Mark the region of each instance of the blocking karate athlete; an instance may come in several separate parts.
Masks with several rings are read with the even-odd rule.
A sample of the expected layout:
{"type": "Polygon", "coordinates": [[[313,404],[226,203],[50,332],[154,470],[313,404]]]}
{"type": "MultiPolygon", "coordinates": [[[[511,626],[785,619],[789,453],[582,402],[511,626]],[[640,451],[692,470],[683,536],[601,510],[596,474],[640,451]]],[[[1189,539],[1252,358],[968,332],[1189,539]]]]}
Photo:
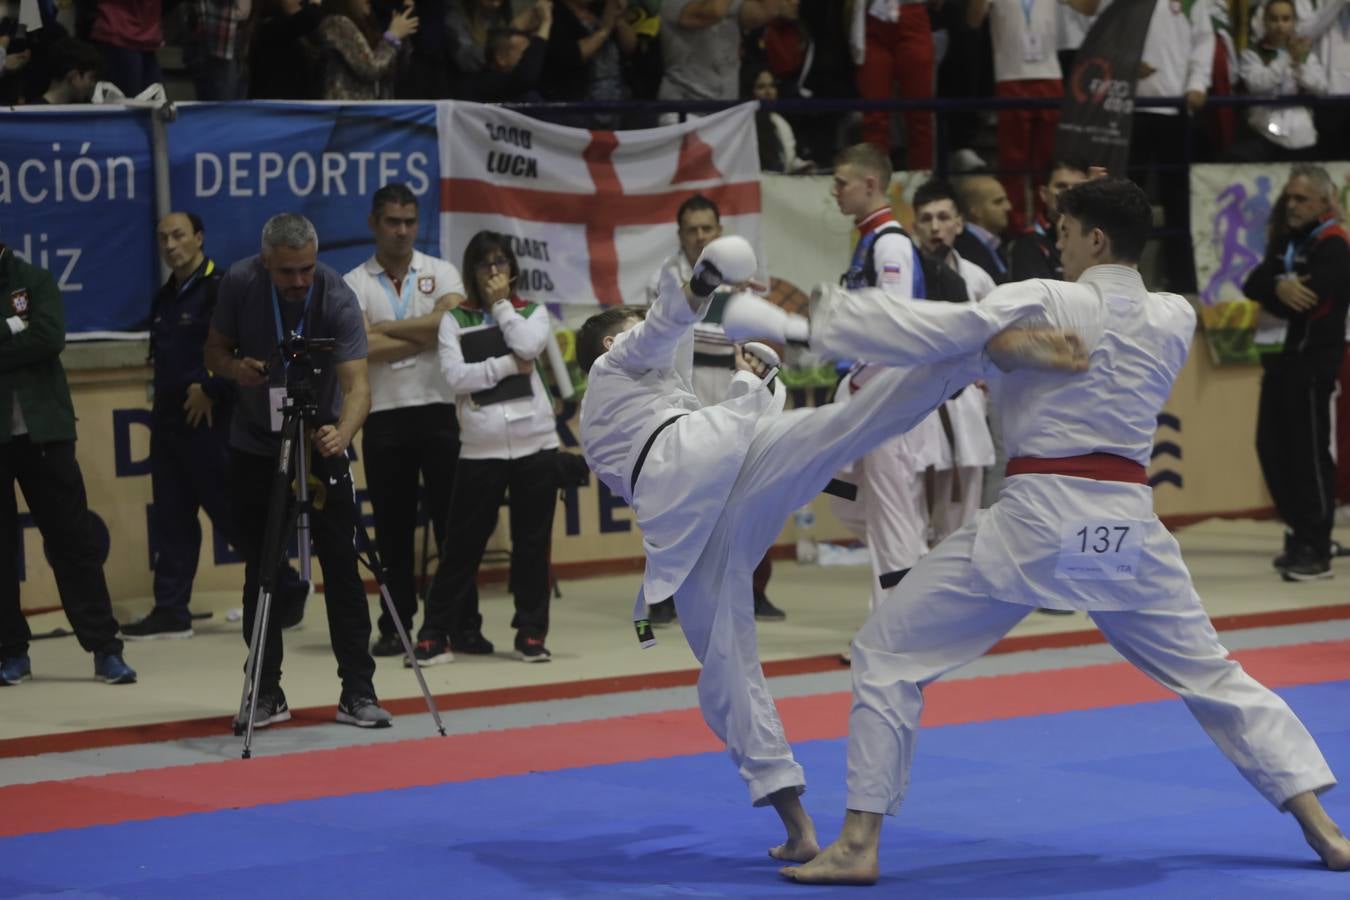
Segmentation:
{"type": "Polygon", "coordinates": [[[998,288],[983,302],[1001,304],[1012,294],[1038,302],[1051,327],[1072,328],[1085,341],[1090,363],[1085,375],[1022,371],[1005,375],[998,397],[1010,460],[1007,479],[995,504],[932,551],[883,602],[855,637],[847,773],[847,811],[840,837],[807,865],[782,869],[784,876],[803,882],[872,883],[878,879],[878,846],[883,815],[895,814],[906,792],[923,699],[923,687],[988,650],[1036,606],[1084,610],[1122,656],[1155,680],[1178,693],[1204,729],[1248,781],[1273,805],[1294,814],[1313,848],[1330,869],[1350,869],[1350,845],[1316,798],[1336,781],[1311,736],[1282,699],[1249,677],[1224,649],[1196,594],[1176,543],[1154,514],[1146,473],[1157,418],[1184,363],[1195,326],[1195,313],[1181,296],[1147,292],[1135,267],[1151,224],[1150,205],[1140,188],[1122,179],[1102,179],[1076,186],[1060,196],[1059,246],[1068,283],[1035,279],[998,288]]]}
{"type": "Polygon", "coordinates": [[[753,570],[778,533],[787,514],[816,496],[844,464],[919,421],[960,386],[980,375],[984,348],[1000,365],[1035,364],[1085,365],[1064,335],[1047,335],[1039,353],[1023,333],[997,334],[1039,304],[1019,301],[967,307],[887,303],[881,291],[839,292],[816,313],[818,326],[751,295],[738,294],[725,305],[723,327],[758,330],[809,343],[813,349],[839,356],[870,357],[878,344],[887,345],[894,359],[926,365],[884,371],[852,403],[782,412],[782,400],[759,375],[739,370],[727,400],[704,408],[691,390],[692,330],[718,283],[741,284],[755,272],[755,255],[745,239],[724,236],[705,247],[686,286],[669,273],[651,309],[613,308],[591,317],[577,333],[578,362],[590,375],[580,414],[580,438],[589,466],[610,489],[629,503],[642,530],[647,565],[635,607],[635,620],[645,616],[645,597],[674,597],[681,627],[702,668],[698,685],[701,711],[710,728],[723,740],[756,805],[773,805],[786,828],[787,840],[769,852],[778,860],[809,860],[818,850],[814,828],[800,802],[805,780],[785,737],[758,660],[750,585],[753,570]]]}

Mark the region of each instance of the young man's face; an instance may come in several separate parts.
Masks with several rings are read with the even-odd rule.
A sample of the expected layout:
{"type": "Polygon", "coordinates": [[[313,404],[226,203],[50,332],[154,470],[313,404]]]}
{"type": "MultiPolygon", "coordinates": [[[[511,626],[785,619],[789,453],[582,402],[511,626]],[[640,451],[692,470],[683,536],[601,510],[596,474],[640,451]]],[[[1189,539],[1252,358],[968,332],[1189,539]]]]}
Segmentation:
{"type": "Polygon", "coordinates": [[[1296,18],[1293,5],[1285,0],[1276,0],[1267,3],[1263,16],[1263,22],[1265,34],[1265,43],[1272,47],[1282,47],[1287,45],[1295,30],[1296,24],[1296,18]]]}
{"type": "Polygon", "coordinates": [[[1322,194],[1310,180],[1302,176],[1296,176],[1287,183],[1284,192],[1286,204],[1286,223],[1290,229],[1299,230],[1313,224],[1330,210],[1329,198],[1322,194]]]}
{"type": "Polygon", "coordinates": [[[1058,168],[1051,172],[1049,182],[1038,188],[1041,200],[1045,207],[1047,219],[1053,224],[1058,216],[1057,201],[1060,194],[1067,189],[1088,180],[1087,172],[1071,168],[1058,168]]]}
{"type": "Polygon", "coordinates": [[[875,175],[870,175],[854,165],[846,163],[837,167],[833,179],[832,194],[841,213],[855,220],[872,212],[876,201],[877,180],[875,175]]]}
{"type": "Polygon", "coordinates": [[[708,243],[722,235],[722,227],[716,213],[709,209],[690,209],[681,217],[677,232],[681,249],[690,265],[695,263],[708,243]]]}
{"type": "Polygon", "coordinates": [[[98,79],[96,70],[70,72],[68,76],[71,93],[71,98],[74,102],[85,103],[91,101],[98,79]]]}
{"type": "Polygon", "coordinates": [[[404,260],[412,254],[418,231],[418,207],[414,204],[386,203],[367,220],[374,238],[377,254],[388,259],[404,260]]]}
{"type": "Polygon", "coordinates": [[[195,260],[203,248],[204,234],[195,231],[189,218],[181,213],[171,213],[162,219],[157,230],[157,237],[162,259],[169,268],[176,270],[189,264],[195,260]]]}
{"type": "Polygon", "coordinates": [[[916,208],[914,223],[915,236],[922,250],[931,253],[943,247],[952,247],[964,224],[954,202],[947,197],[916,208]]]}
{"type": "Polygon", "coordinates": [[[1076,281],[1086,269],[1097,263],[1101,254],[1105,248],[1105,234],[1099,229],[1089,229],[1085,231],[1082,222],[1066,213],[1061,215],[1057,224],[1058,232],[1057,247],[1062,261],[1064,281],[1076,281]]]}
{"type": "Polygon", "coordinates": [[[262,257],[263,263],[279,295],[288,301],[299,301],[305,299],[313,283],[317,260],[317,246],[313,241],[301,248],[285,247],[276,247],[264,252],[262,257]]]}

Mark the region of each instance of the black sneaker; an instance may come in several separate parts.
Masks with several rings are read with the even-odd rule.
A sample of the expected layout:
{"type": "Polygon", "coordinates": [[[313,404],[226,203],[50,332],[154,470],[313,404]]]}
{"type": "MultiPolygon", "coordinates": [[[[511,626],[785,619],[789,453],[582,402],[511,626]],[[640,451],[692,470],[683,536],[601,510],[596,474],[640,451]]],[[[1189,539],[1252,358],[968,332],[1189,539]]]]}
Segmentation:
{"type": "Polygon", "coordinates": [[[1284,547],[1282,552],[1272,559],[1272,565],[1278,571],[1282,571],[1287,568],[1293,555],[1295,554],[1296,546],[1293,540],[1293,532],[1287,529],[1284,535],[1284,547]]]}
{"type": "Polygon", "coordinates": [[[754,595],[754,617],[761,621],[781,621],[786,619],[786,613],[774,605],[764,593],[757,591],[754,595]]]}
{"type": "Polygon", "coordinates": [[[379,637],[372,646],[371,653],[373,657],[394,657],[404,655],[404,647],[397,634],[387,634],[379,637]]]}
{"type": "MultiPolygon", "coordinates": [[[[442,663],[454,662],[454,655],[448,640],[443,637],[431,639],[419,639],[414,648],[414,656],[419,667],[426,667],[442,663]]],[[[411,663],[405,657],[404,666],[411,669],[411,663]]]]}
{"type": "Polygon", "coordinates": [[[1329,556],[1324,556],[1308,548],[1303,547],[1290,554],[1287,565],[1280,570],[1281,576],[1286,582],[1299,582],[1329,579],[1333,577],[1329,556]]]}
{"type": "Polygon", "coordinates": [[[517,635],[514,646],[517,658],[524,662],[531,663],[550,662],[551,655],[544,645],[544,639],[540,637],[529,637],[522,635],[517,635]]]}
{"type": "Polygon", "coordinates": [[[194,636],[189,613],[184,609],[180,615],[156,606],[148,615],[137,621],[121,626],[120,633],[123,638],[131,640],[186,639],[194,636]]]}
{"type": "MultiPolygon", "coordinates": [[[[291,717],[285,696],[279,687],[273,690],[260,693],[253,721],[254,730],[267,727],[271,725],[289,721],[291,717]]],[[[244,719],[237,717],[234,722],[234,729],[236,734],[242,734],[246,729],[244,719]]]]}
{"type": "Polygon", "coordinates": [[[653,626],[670,624],[678,618],[673,597],[653,604],[648,604],[648,620],[653,626]]]}
{"type": "Polygon", "coordinates": [[[453,652],[471,655],[491,655],[494,651],[494,645],[484,637],[481,631],[467,631],[450,638],[450,646],[453,652]]]}

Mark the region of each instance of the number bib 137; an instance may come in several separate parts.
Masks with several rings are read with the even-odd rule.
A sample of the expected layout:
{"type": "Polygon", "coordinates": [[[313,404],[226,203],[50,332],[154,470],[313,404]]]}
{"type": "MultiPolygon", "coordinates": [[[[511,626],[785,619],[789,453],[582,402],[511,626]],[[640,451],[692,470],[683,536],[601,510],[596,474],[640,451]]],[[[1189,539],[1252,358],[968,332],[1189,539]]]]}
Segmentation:
{"type": "Polygon", "coordinates": [[[1055,574],[1057,578],[1077,580],[1130,580],[1136,578],[1139,558],[1143,547],[1144,529],[1148,523],[1141,521],[1088,520],[1064,523],[1055,574]]]}

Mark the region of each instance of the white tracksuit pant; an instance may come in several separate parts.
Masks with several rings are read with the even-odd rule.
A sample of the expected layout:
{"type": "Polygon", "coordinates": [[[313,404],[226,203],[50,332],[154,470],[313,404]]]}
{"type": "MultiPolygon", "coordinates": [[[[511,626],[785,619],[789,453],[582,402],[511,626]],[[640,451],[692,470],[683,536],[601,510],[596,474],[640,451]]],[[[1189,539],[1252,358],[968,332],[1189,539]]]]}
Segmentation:
{"type": "MultiPolygon", "coordinates": [[[[853,703],[849,722],[847,808],[894,815],[906,792],[923,702],[923,688],[948,672],[981,656],[1032,610],[1030,605],[1010,603],[973,591],[971,555],[977,525],[961,529],[922,560],[858,633],[853,642],[853,703]]],[[[1265,798],[1278,807],[1300,792],[1326,790],[1336,781],[1310,734],[1281,698],[1251,678],[1223,647],[1193,588],[1189,603],[1180,609],[1090,612],[1091,618],[1112,645],[1128,661],[1181,698],[1218,747],[1265,798]]]]}
{"type": "Polygon", "coordinates": [[[838,470],[892,436],[909,430],[954,391],[980,375],[978,359],[964,358],[907,369],[887,370],[847,403],[790,411],[762,418],[729,497],[699,560],[674,596],[680,625],[702,668],[698,684],[701,711],[706,722],[723,742],[749,788],[752,804],[763,805],[769,794],[785,788],[805,789],[803,771],[794,760],[764,678],[758,656],[751,590],[752,572],[779,533],[786,516],[818,495],[838,470]]]}

